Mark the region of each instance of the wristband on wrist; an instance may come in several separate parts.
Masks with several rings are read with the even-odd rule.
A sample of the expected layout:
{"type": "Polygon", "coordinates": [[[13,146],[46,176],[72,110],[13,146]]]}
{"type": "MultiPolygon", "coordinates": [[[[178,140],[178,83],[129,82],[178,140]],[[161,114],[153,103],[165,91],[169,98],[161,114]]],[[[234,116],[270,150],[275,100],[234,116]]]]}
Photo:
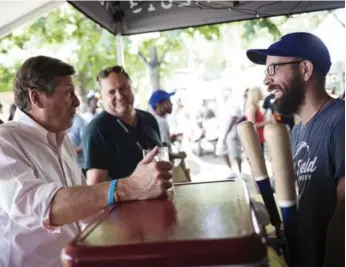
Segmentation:
{"type": "Polygon", "coordinates": [[[108,194],[108,205],[114,205],[115,203],[116,198],[115,195],[118,180],[115,180],[111,181],[111,182],[108,194]]]}

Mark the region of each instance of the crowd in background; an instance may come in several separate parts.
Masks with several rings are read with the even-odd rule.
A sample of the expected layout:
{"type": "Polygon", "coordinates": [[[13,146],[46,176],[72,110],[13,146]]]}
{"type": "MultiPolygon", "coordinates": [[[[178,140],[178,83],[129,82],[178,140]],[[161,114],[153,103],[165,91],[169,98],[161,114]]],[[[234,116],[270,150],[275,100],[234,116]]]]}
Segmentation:
{"type": "MultiPolygon", "coordinates": [[[[184,102],[181,97],[171,101],[175,93],[169,93],[161,89],[155,90],[148,101],[149,110],[154,116],[158,122],[162,142],[172,150],[171,145],[173,145],[173,150],[179,153],[174,157],[179,158],[179,154],[185,158],[186,154],[180,151],[182,143],[186,145],[182,140],[188,140],[188,142],[196,144],[196,149],[191,150],[198,156],[203,156],[203,140],[206,139],[212,143],[213,148],[211,152],[218,157],[222,157],[230,170],[228,178],[235,177],[242,172],[243,154],[240,141],[237,132],[237,124],[245,120],[252,121],[256,128],[261,146],[264,152],[265,142],[263,134],[264,126],[270,123],[283,123],[290,132],[298,119],[293,116],[285,116],[280,114],[275,110],[274,101],[274,94],[270,93],[263,96],[266,92],[264,92],[259,87],[249,88],[244,90],[243,101],[241,105],[235,101],[231,90],[225,90],[222,106],[218,108],[219,112],[216,111],[216,107],[204,102],[194,115],[188,114],[186,107],[189,104],[184,102]]],[[[85,112],[78,112],[73,119],[73,125],[67,132],[77,154],[78,161],[80,168],[84,170],[84,156],[82,143],[85,127],[104,109],[98,92],[92,90],[88,93],[85,105],[85,112]]],[[[16,110],[16,104],[11,104],[9,110],[8,122],[12,120],[16,110]]],[[[326,90],[331,97],[344,99],[344,94],[337,96],[332,88],[326,90]]],[[[2,106],[0,102],[0,114],[2,110],[2,106]]],[[[4,123],[1,119],[0,123],[4,123]]]]}

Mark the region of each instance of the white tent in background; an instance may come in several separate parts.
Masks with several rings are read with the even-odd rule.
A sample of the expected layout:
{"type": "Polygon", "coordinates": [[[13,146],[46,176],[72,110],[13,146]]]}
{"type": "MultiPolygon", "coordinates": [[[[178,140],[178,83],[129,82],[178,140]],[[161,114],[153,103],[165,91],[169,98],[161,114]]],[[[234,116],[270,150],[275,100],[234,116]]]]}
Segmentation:
{"type": "MultiPolygon", "coordinates": [[[[344,26],[336,19],[334,15],[331,14],[312,32],[316,35],[325,43],[329,50],[331,55],[332,65],[329,74],[328,74],[326,83],[327,87],[334,87],[339,95],[341,93],[345,90],[345,58],[346,54],[345,49],[345,43],[346,39],[345,30],[344,26]]],[[[338,16],[339,19],[343,18],[343,16],[338,16]]],[[[340,10],[339,12],[344,12],[344,10],[340,10]]],[[[345,21],[341,22],[345,24],[345,21]]]]}
{"type": "Polygon", "coordinates": [[[64,1],[49,1],[45,0],[39,1],[30,0],[22,1],[4,0],[6,1],[0,1],[0,38],[5,35],[11,32],[16,28],[44,14],[56,8],[65,3],[64,1]]]}
{"type": "MultiPolygon", "coordinates": [[[[312,33],[318,36],[326,45],[330,51],[331,55],[332,62],[335,63],[339,61],[344,61],[346,54],[345,45],[346,41],[345,28],[341,24],[334,16],[335,15],[330,14],[312,33]]],[[[340,19],[343,17],[339,15],[340,19]]],[[[340,10],[340,12],[342,11],[344,10],[340,10]]]]}

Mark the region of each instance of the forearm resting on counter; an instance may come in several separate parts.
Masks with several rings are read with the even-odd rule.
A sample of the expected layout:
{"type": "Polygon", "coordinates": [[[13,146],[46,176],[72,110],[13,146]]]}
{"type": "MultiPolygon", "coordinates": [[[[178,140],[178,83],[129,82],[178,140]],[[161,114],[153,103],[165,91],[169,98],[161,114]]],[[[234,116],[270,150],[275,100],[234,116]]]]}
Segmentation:
{"type": "Polygon", "coordinates": [[[82,186],[66,187],[59,189],[52,200],[51,204],[50,217],[50,223],[55,226],[60,226],[66,224],[72,223],[76,221],[81,220],[91,215],[105,207],[107,204],[107,200],[110,183],[106,182],[90,186],[82,186]]]}

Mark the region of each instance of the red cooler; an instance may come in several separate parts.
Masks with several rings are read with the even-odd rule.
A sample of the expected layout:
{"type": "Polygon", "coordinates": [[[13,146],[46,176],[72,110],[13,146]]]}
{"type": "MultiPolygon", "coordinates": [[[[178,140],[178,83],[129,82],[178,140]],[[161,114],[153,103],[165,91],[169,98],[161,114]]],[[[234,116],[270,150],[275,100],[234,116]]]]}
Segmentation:
{"type": "Polygon", "coordinates": [[[256,266],[260,267],[268,266],[267,251],[257,219],[251,207],[249,195],[243,181],[228,180],[215,182],[176,184],[174,196],[167,199],[160,199],[122,203],[107,209],[64,249],[62,253],[62,262],[64,267],[90,267],[155,266],[163,267],[192,266],[256,266]]]}

